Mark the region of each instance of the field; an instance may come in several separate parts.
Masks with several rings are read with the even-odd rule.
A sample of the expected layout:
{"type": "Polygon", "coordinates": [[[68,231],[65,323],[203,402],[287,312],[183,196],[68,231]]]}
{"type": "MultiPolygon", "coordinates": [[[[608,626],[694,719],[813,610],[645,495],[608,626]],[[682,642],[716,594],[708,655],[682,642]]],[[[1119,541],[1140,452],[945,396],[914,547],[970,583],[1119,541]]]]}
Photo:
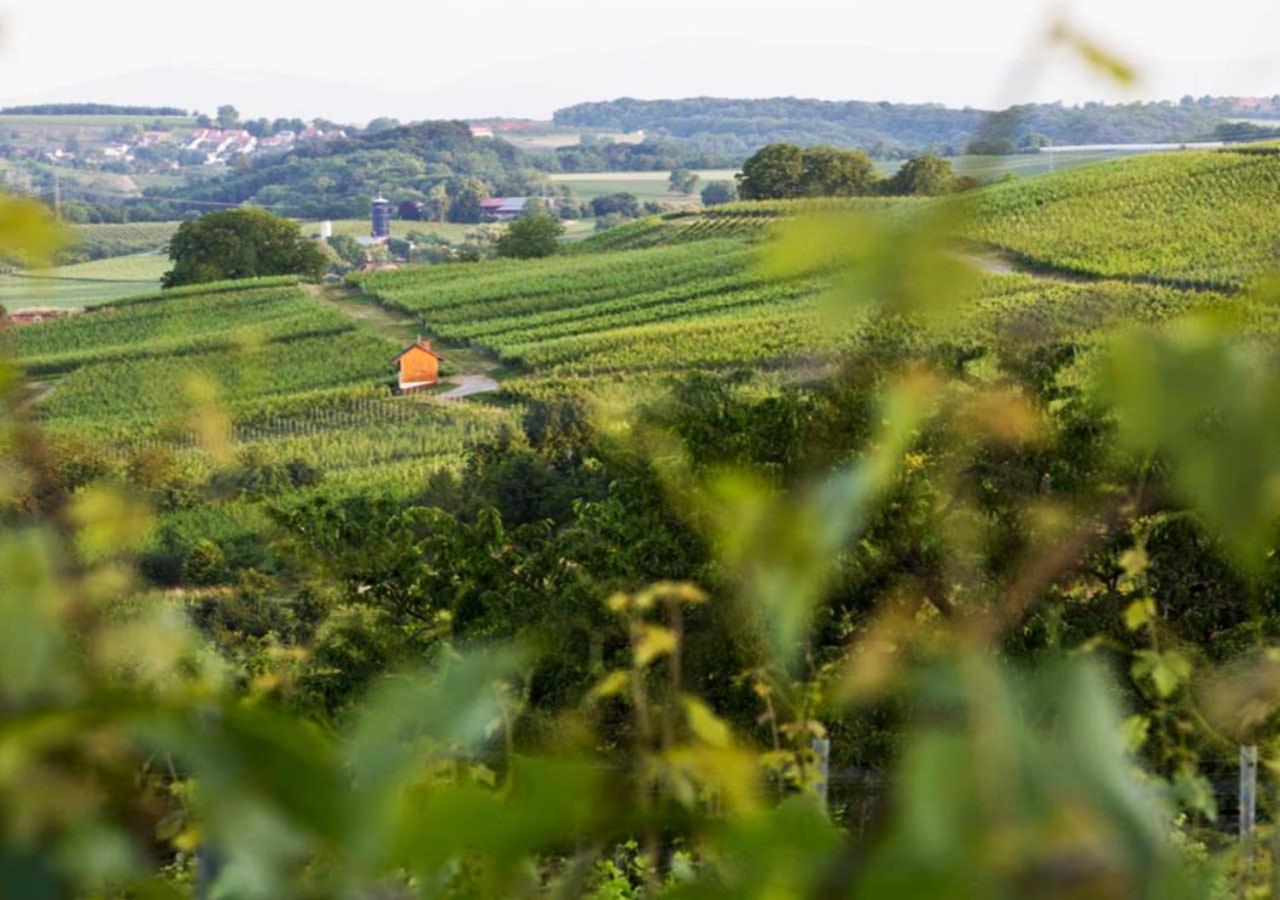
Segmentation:
{"type": "Polygon", "coordinates": [[[500,132],[500,138],[520,148],[531,151],[544,151],[581,144],[584,133],[598,140],[619,143],[638,143],[644,140],[644,131],[629,133],[603,130],[578,128],[561,128],[550,125],[542,129],[527,131],[516,131],[500,132]]]}
{"type": "Polygon", "coordinates": [[[209,463],[191,429],[208,402],[228,417],[225,436],[238,451],[264,463],[300,461],[321,472],[330,488],[410,490],[433,471],[458,464],[466,444],[491,433],[510,416],[504,409],[455,405],[446,407],[416,398],[392,398],[389,387],[394,371],[388,361],[401,346],[285,278],[184,289],[112,304],[83,315],[12,332],[17,357],[30,376],[52,386],[40,412],[55,435],[90,437],[124,460],[146,447],[168,447],[199,468],[209,463]]]}
{"type": "MultiPolygon", "coordinates": [[[[443,222],[411,221],[392,218],[392,236],[398,238],[406,238],[410,232],[435,235],[451,243],[461,243],[467,235],[483,227],[493,227],[493,225],[464,224],[443,222]]],[[[370,234],[371,222],[367,219],[351,219],[347,220],[332,220],[333,231],[334,235],[366,236],[370,234]]],[[[303,234],[319,236],[321,222],[302,222],[303,234]]]]}
{"type": "MultiPolygon", "coordinates": [[[[1068,171],[1083,165],[1114,161],[1137,155],[1140,151],[1097,150],[1091,151],[1082,150],[1051,153],[1018,154],[1007,156],[960,156],[951,160],[956,172],[983,181],[993,180],[1007,174],[1023,178],[1068,171]]],[[[896,163],[889,172],[896,171],[896,163]]]]}
{"type": "Polygon", "coordinates": [[[46,269],[0,274],[0,303],[10,310],[36,306],[76,308],[158,290],[161,276],[171,267],[167,256],[153,252],[113,257],[46,269]]]}
{"type": "Polygon", "coordinates": [[[109,223],[103,224],[78,224],[70,226],[76,241],[70,251],[83,253],[93,259],[162,250],[177,229],[180,222],[109,223]]]}
{"type": "Polygon", "coordinates": [[[84,148],[106,143],[112,132],[124,126],[137,126],[149,129],[155,122],[162,122],[168,128],[181,131],[194,127],[194,120],[189,118],[117,115],[0,115],[0,133],[10,145],[21,148],[38,149],[60,148],[73,136],[84,148]]]}
{"type": "MultiPolygon", "coordinates": [[[[572,190],[575,197],[585,200],[609,194],[626,192],[635,195],[640,201],[659,201],[689,203],[701,203],[697,193],[690,196],[667,191],[669,171],[654,172],[606,172],[584,173],[557,173],[549,176],[554,183],[566,185],[572,190]]],[[[699,170],[698,174],[701,180],[699,188],[707,182],[717,180],[732,181],[737,170],[699,170]]]]}
{"type": "MultiPolygon", "coordinates": [[[[1010,173],[1019,177],[1027,177],[1068,170],[1084,165],[1121,159],[1133,155],[1122,151],[1081,151],[1050,154],[1021,154],[1009,156],[960,156],[950,160],[957,173],[983,180],[991,180],[1010,173]]],[[[619,172],[559,173],[549,176],[554,183],[568,185],[579,199],[587,199],[611,193],[630,192],[642,201],[701,202],[697,195],[674,194],[667,191],[668,171],[653,172],[619,172]]],[[[713,180],[733,181],[737,170],[699,170],[700,187],[713,180]]],[[[902,164],[898,160],[875,160],[876,172],[885,177],[892,175],[902,164]]]]}
{"type": "MultiPolygon", "coordinates": [[[[764,279],[756,264],[757,236],[801,204],[741,204],[698,216],[645,220],[629,227],[638,245],[624,249],[611,231],[585,242],[580,253],[528,263],[490,263],[465,271],[446,268],[372,274],[357,278],[363,289],[386,304],[421,317],[434,334],[480,346],[527,374],[521,385],[529,389],[537,380],[611,380],[703,370],[807,371],[857,344],[864,321],[855,307],[833,318],[828,300],[831,284],[820,275],[777,281],[764,279]]],[[[1117,282],[1078,283],[1011,274],[982,276],[963,309],[959,333],[979,347],[1018,333],[1089,335],[1117,320],[1157,322],[1182,309],[1227,303],[1223,295],[1117,282]]],[[[916,208],[910,202],[874,201],[860,204],[867,208],[916,208]]],[[[1273,314],[1257,309],[1259,327],[1273,328],[1273,314]]]]}
{"type": "MultiPolygon", "coordinates": [[[[208,398],[197,385],[209,382],[237,453],[273,464],[306,463],[339,495],[379,490],[411,496],[434,471],[460,467],[470,445],[494,436],[532,399],[623,389],[632,400],[689,371],[749,372],[763,390],[818,373],[870,335],[865,306],[832,304],[833,282],[819,272],[774,281],[757,265],[762,241],[780,223],[807,209],[842,210],[911,215],[937,201],[872,198],[852,201],[742,203],[645,219],[589,237],[551,259],[414,268],[352,277],[365,298],[325,298],[286,280],[207,286],[131,299],[79,317],[13,331],[17,352],[29,374],[47,386],[40,413],[57,436],[91,436],[125,462],[142,447],[164,446],[198,467],[212,465],[191,424],[208,398]],[[418,322],[465,360],[490,358],[511,374],[503,392],[444,407],[427,397],[391,398],[389,360],[418,322]]],[[[980,190],[963,198],[973,216],[958,237],[1039,265],[1046,273],[981,274],[959,304],[947,340],[977,374],[998,348],[1041,340],[1069,340],[1081,349],[1075,365],[1088,366],[1093,338],[1120,322],[1160,322],[1191,308],[1242,309],[1259,333],[1280,334],[1277,311],[1232,295],[1243,275],[1276,263],[1278,239],[1268,208],[1280,175],[1280,158],[1258,153],[1183,153],[1098,165],[980,190]],[[1063,278],[1085,272],[1099,280],[1063,278]]],[[[17,278],[27,290],[82,291],[81,302],[112,289],[133,291],[162,270],[163,257],[134,254],[17,278]]],[[[260,526],[252,505],[238,500],[168,517],[168,526],[240,533],[260,526]]],[[[161,239],[170,225],[84,226],[86,241],[123,246],[161,239]]],[[[903,321],[899,339],[927,350],[938,338],[928,326],[903,321]]],[[[426,226],[455,241],[474,226],[426,226]]],[[[364,233],[364,221],[335,222],[337,233],[364,233]]],[[[401,234],[424,224],[396,222],[401,234]]],[[[646,183],[636,175],[619,184],[646,183]]]]}
{"type": "Polygon", "coordinates": [[[1034,265],[1082,275],[1145,280],[1199,287],[1236,288],[1277,264],[1280,233],[1273,202],[1280,188],[1280,157],[1273,152],[1203,151],[1147,155],[1106,165],[1086,167],[1049,177],[994,186],[973,196],[970,236],[1034,265]]]}

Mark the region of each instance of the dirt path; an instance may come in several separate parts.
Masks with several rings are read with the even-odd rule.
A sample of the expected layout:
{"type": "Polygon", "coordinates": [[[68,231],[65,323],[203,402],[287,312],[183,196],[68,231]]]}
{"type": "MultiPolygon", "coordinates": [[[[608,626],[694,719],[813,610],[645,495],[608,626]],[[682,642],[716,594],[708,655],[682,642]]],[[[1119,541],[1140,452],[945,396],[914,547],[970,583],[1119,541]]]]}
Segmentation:
{"type": "MultiPolygon", "coordinates": [[[[366,324],[385,337],[399,345],[407,345],[422,336],[424,330],[422,322],[414,316],[391,309],[365,297],[352,288],[304,285],[304,289],[318,300],[337,309],[353,319],[366,324]]],[[[455,386],[447,392],[415,395],[435,401],[451,402],[475,395],[499,390],[500,385],[490,374],[501,366],[499,362],[478,349],[470,347],[442,348],[442,357],[448,365],[462,371],[442,378],[444,382],[455,386]]]]}
{"type": "Polygon", "coordinates": [[[452,389],[443,393],[432,395],[434,399],[442,401],[453,401],[477,394],[498,390],[500,386],[498,382],[486,375],[480,374],[464,374],[447,377],[445,380],[457,386],[452,389]]]}

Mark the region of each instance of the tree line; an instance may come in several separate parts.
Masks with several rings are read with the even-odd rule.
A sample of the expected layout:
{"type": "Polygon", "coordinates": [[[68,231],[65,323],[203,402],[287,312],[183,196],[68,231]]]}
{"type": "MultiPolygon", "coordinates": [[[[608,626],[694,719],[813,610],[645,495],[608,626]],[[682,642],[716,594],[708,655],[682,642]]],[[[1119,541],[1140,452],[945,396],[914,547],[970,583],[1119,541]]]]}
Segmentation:
{"type": "Polygon", "coordinates": [[[862,151],[844,150],[829,146],[800,147],[789,143],[773,143],[759,150],[746,161],[737,177],[737,192],[745,200],[786,199],[809,197],[844,197],[870,195],[927,196],[943,194],[975,186],[973,179],[957,177],[949,161],[934,155],[925,154],[907,160],[892,177],[884,178],[878,174],[870,157],[862,151]]]}
{"type": "MultiPolygon", "coordinates": [[[[1176,101],[1067,105],[1060,103],[1018,105],[996,112],[970,108],[956,109],[933,103],[919,104],[791,98],[743,99],[705,97],[674,100],[639,100],[630,98],[579,104],[555,111],[555,124],[631,132],[643,129],[654,142],[677,140],[688,152],[741,159],[767,143],[827,144],[862,148],[875,158],[903,158],[925,151],[945,156],[961,153],[971,140],[1010,141],[1015,148],[1033,134],[1055,144],[1174,142],[1207,137],[1222,120],[1243,114],[1237,98],[1187,95],[1176,101]]],[[[1247,114],[1256,117],[1280,117],[1280,97],[1271,97],[1264,106],[1251,106],[1247,114]]]]}
{"type": "Polygon", "coordinates": [[[0,108],[0,115],[117,115],[140,116],[186,117],[190,115],[186,109],[169,106],[142,106],[95,103],[48,103],[50,104],[18,105],[0,108]]]}

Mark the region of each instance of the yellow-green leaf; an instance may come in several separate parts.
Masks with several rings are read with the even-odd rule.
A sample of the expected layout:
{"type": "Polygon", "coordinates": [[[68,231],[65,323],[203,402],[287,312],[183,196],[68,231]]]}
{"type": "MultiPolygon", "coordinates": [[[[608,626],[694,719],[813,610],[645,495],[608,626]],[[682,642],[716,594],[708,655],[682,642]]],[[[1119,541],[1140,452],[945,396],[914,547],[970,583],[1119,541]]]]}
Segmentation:
{"type": "Polygon", "coordinates": [[[729,726],[712,711],[706,704],[696,697],[686,695],[683,699],[687,720],[691,731],[701,741],[713,747],[724,749],[732,744],[732,734],[729,726]]]}

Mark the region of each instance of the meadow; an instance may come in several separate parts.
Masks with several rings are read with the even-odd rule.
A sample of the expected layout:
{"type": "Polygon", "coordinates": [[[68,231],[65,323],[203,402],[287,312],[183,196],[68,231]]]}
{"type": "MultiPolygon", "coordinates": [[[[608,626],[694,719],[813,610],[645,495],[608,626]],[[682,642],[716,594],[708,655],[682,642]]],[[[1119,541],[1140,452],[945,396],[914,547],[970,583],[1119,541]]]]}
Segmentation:
{"type": "MultiPolygon", "coordinates": [[[[405,220],[393,217],[391,224],[392,237],[406,239],[410,232],[434,235],[451,243],[461,243],[469,233],[486,226],[475,224],[405,220]]],[[[344,220],[331,220],[334,235],[367,236],[371,233],[371,224],[369,219],[346,219],[344,220]]],[[[300,223],[304,234],[319,236],[322,222],[313,221],[300,223]]]]}
{"type": "MultiPolygon", "coordinates": [[[[668,191],[668,171],[644,171],[639,172],[612,172],[556,173],[548,176],[554,184],[568,186],[576,198],[584,200],[615,193],[631,193],[642,201],[692,203],[701,203],[697,193],[687,195],[668,191]]],[[[699,189],[709,181],[733,181],[736,169],[699,170],[695,173],[700,177],[699,189]]]]}
{"type": "Polygon", "coordinates": [[[9,310],[37,307],[78,308],[159,289],[161,276],[171,267],[168,258],[155,252],[112,257],[46,269],[24,270],[0,275],[0,304],[9,310]]]}

